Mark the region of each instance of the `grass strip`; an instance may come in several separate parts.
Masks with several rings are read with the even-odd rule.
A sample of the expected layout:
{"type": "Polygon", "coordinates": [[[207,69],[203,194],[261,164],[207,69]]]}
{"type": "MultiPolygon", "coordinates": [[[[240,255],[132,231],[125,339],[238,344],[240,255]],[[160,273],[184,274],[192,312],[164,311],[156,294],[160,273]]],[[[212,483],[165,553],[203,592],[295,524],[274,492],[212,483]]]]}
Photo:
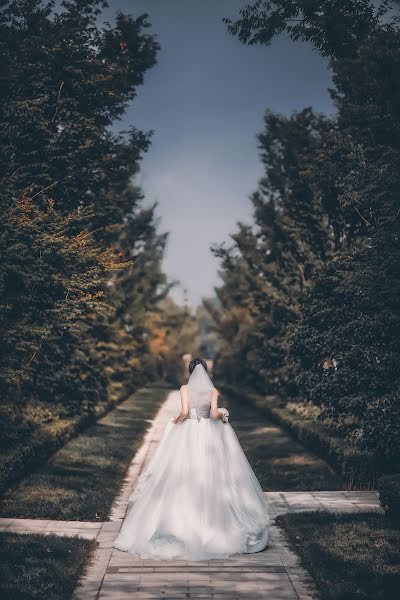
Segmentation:
{"type": "Polygon", "coordinates": [[[111,411],[105,416],[72,439],[52,456],[47,463],[28,475],[15,485],[7,490],[0,503],[0,514],[5,517],[55,519],[64,520],[103,521],[107,520],[112,503],[121,486],[127,468],[132,458],[142,441],[144,434],[166,395],[168,388],[162,385],[152,385],[139,390],[111,411]]]}
{"type": "Polygon", "coordinates": [[[85,571],[85,567],[97,543],[93,540],[62,537],[54,535],[26,534],[19,534],[7,532],[0,532],[0,596],[2,600],[65,600],[69,600],[76,584],[85,571]]]}
{"type": "Polygon", "coordinates": [[[335,514],[324,512],[290,513],[277,518],[276,523],[286,531],[290,545],[300,557],[303,565],[312,576],[319,590],[321,600],[398,600],[400,587],[400,561],[399,557],[400,531],[392,526],[384,515],[374,513],[344,514],[335,514]]]}
{"type": "Polygon", "coordinates": [[[259,480],[264,491],[315,491],[344,489],[346,487],[341,479],[326,462],[305,448],[302,444],[295,440],[281,427],[274,423],[262,409],[247,401],[247,395],[233,394],[222,388],[220,404],[227,407],[231,412],[230,420],[245,453],[259,480]]]}

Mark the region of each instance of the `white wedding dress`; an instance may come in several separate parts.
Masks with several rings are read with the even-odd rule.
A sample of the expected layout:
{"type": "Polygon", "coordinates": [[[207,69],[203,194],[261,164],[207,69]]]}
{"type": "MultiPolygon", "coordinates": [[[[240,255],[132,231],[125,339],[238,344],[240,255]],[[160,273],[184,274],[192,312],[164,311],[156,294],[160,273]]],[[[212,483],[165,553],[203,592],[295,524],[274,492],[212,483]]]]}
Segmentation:
{"type": "Polygon", "coordinates": [[[204,560],[216,558],[226,558],[234,554],[259,552],[267,546],[269,535],[268,503],[259,483],[242,449],[232,426],[210,416],[210,399],[214,387],[203,365],[197,365],[188,381],[189,413],[186,419],[177,423],[168,421],[160,442],[147,466],[138,478],[129,499],[128,509],[119,533],[113,545],[117,549],[138,555],[143,558],[204,560]]]}

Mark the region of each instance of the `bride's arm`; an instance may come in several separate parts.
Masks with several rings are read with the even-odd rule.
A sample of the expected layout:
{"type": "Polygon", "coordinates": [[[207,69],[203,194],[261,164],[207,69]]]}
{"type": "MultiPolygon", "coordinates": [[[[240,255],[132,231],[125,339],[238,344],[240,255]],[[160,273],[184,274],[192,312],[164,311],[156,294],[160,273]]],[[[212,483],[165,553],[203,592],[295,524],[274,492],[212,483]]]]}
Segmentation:
{"type": "Polygon", "coordinates": [[[224,415],[225,414],[218,410],[218,399],[219,393],[217,389],[214,389],[212,393],[211,401],[211,405],[210,416],[214,419],[221,419],[224,415]]]}
{"type": "Polygon", "coordinates": [[[188,415],[189,410],[188,409],[189,403],[188,398],[187,385],[182,385],[180,389],[181,401],[181,411],[179,415],[174,417],[174,419],[173,419],[175,423],[185,420],[188,415]]]}

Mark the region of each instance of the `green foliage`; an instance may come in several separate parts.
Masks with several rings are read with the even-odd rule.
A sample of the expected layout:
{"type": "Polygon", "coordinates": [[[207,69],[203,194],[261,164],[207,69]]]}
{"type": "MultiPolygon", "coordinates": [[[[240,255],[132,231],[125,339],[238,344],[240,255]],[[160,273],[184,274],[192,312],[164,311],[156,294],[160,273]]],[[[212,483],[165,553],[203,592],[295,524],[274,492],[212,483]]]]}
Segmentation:
{"type": "MultiPolygon", "coordinates": [[[[333,54],[334,81],[336,85],[333,95],[338,107],[338,142],[343,139],[349,151],[343,152],[343,143],[336,143],[336,154],[342,152],[348,161],[339,169],[329,164],[330,180],[334,177],[338,184],[338,199],[343,210],[354,210],[362,221],[351,233],[356,243],[344,253],[339,253],[331,263],[318,274],[303,307],[300,321],[293,330],[291,357],[298,366],[298,381],[303,392],[317,404],[322,405],[321,417],[332,419],[337,427],[345,431],[351,441],[397,465],[400,457],[399,380],[397,365],[400,353],[399,333],[400,317],[398,304],[399,284],[398,218],[400,181],[397,166],[400,156],[400,121],[398,112],[400,88],[392,83],[392,74],[400,68],[399,28],[389,24],[373,27],[352,55],[343,60],[333,54]]],[[[326,160],[332,155],[329,150],[326,160]]]]}
{"type": "Polygon", "coordinates": [[[44,0],[5,0],[0,15],[1,84],[0,89],[0,205],[1,209],[0,266],[0,331],[2,338],[0,376],[0,437],[2,447],[21,444],[35,436],[40,439],[46,423],[96,415],[97,408],[115,400],[115,394],[138,387],[156,375],[156,361],[151,353],[147,319],[169,289],[161,264],[167,234],[158,234],[154,207],[143,209],[143,193],[130,181],[139,170],[140,158],[149,146],[150,135],[134,128],[117,135],[110,129],[136,94],[147,70],[155,64],[158,46],[155,36],[148,33],[147,14],[135,18],[118,13],[115,24],[99,26],[97,18],[105,4],[96,0],[66,0],[58,6],[44,0]]]}
{"type": "Polygon", "coordinates": [[[293,41],[303,41],[310,42],[325,56],[329,58],[333,56],[344,58],[356,52],[359,45],[369,34],[372,30],[379,28],[381,18],[389,12],[395,5],[395,0],[381,0],[377,3],[370,0],[310,0],[257,0],[240,10],[240,18],[235,21],[224,19],[231,34],[237,35],[242,42],[249,45],[258,44],[269,45],[275,36],[282,32],[286,32],[293,41]]]}
{"type": "Polygon", "coordinates": [[[349,444],[339,428],[320,421],[313,414],[309,416],[310,408],[298,403],[290,403],[285,406],[278,397],[261,395],[248,391],[245,395],[247,401],[251,404],[256,406],[269,416],[272,420],[286,430],[303,445],[322,458],[340,475],[350,488],[355,487],[365,487],[370,488],[376,485],[377,478],[385,469],[386,465],[373,452],[349,444]],[[295,406],[298,410],[293,410],[295,406]]]}
{"type": "Polygon", "coordinates": [[[330,92],[338,110],[336,118],[329,120],[305,110],[287,119],[267,112],[265,131],[258,137],[265,174],[253,199],[254,220],[251,226],[240,225],[231,249],[220,248],[214,253],[222,259],[223,286],[216,291],[223,310],[211,312],[222,340],[216,367],[227,376],[237,372],[238,378],[249,383],[255,378],[257,388],[267,393],[292,394],[318,405],[320,418],[343,435],[350,449],[362,449],[385,469],[398,468],[400,455],[399,384],[398,365],[400,356],[399,271],[399,231],[400,89],[397,75],[400,65],[400,27],[392,13],[396,2],[349,1],[259,0],[241,10],[237,21],[225,20],[229,31],[248,44],[270,44],[275,36],[284,32],[292,39],[310,42],[330,63],[334,85],[330,92]]]}
{"type": "Polygon", "coordinates": [[[400,475],[387,475],[380,478],[378,482],[379,497],[381,506],[384,508],[386,514],[395,524],[400,525],[400,475]]]}
{"type": "Polygon", "coordinates": [[[300,364],[298,380],[307,397],[322,408],[321,418],[330,419],[353,440],[368,449],[393,460],[400,458],[399,376],[400,344],[400,308],[398,302],[400,291],[400,258],[396,242],[390,234],[375,237],[358,245],[350,252],[332,262],[319,274],[309,295],[305,300],[301,317],[292,335],[290,356],[300,364]]]}
{"type": "MultiPolygon", "coordinates": [[[[276,416],[289,414],[287,410],[281,412],[268,398],[267,402],[263,396],[249,392],[241,387],[223,385],[221,403],[229,409],[233,425],[241,445],[259,480],[264,491],[341,490],[346,488],[347,473],[343,473],[337,468],[338,474],[328,465],[333,463],[329,452],[321,453],[318,443],[311,443],[311,435],[297,435],[284,419],[276,416]],[[344,482],[341,475],[345,475],[344,482]]],[[[334,451],[334,443],[329,450],[334,451]]],[[[314,435],[314,442],[318,437],[314,435]]],[[[324,445],[325,440],[320,445],[324,445]]]]}
{"type": "Polygon", "coordinates": [[[121,116],[129,101],[135,97],[137,86],[143,83],[144,73],[155,64],[158,45],[154,36],[146,33],[149,24],[144,14],[136,19],[119,13],[115,26],[97,27],[96,18],[100,2],[93,0],[61,2],[62,9],[52,13],[53,3],[37,0],[27,3],[22,0],[9,0],[4,3],[0,18],[0,51],[2,55],[2,85],[0,89],[0,120],[5,126],[1,128],[0,161],[4,177],[14,177],[14,190],[29,190],[28,195],[49,186],[58,206],[67,212],[88,205],[95,209],[90,221],[96,226],[107,229],[121,223],[125,214],[131,209],[130,200],[123,193],[130,179],[138,170],[138,159],[148,146],[148,136],[133,128],[124,135],[117,136],[109,131],[110,125],[121,116]]]}
{"type": "Polygon", "coordinates": [[[185,353],[195,355],[199,353],[200,336],[199,325],[194,313],[186,306],[178,306],[170,296],[161,301],[157,311],[150,315],[149,328],[152,340],[150,346],[152,355],[157,361],[158,376],[178,387],[184,382],[184,364],[182,358],[185,353]]]}
{"type": "Polygon", "coordinates": [[[288,371],[285,363],[286,343],[284,336],[287,328],[298,316],[300,302],[309,286],[315,272],[332,254],[342,238],[345,225],[342,215],[338,214],[336,198],[332,195],[325,207],[316,189],[318,173],[315,166],[321,151],[334,126],[329,120],[306,109],[288,118],[268,112],[265,116],[265,129],[258,137],[261,156],[265,171],[257,192],[253,193],[254,226],[239,225],[239,231],[232,236],[234,246],[214,248],[214,253],[222,259],[222,277],[225,284],[216,292],[222,308],[219,316],[218,309],[210,309],[221,336],[227,342],[222,347],[217,365],[222,375],[231,378],[234,373],[239,380],[250,384],[253,380],[260,390],[266,388],[269,393],[293,394],[296,390],[292,375],[288,371]],[[228,368],[233,350],[236,355],[228,368]],[[335,227],[337,238],[331,234],[335,227]]]}
{"type": "Polygon", "coordinates": [[[0,374],[0,393],[5,397],[17,399],[18,394],[37,396],[46,401],[63,402],[72,406],[81,404],[75,393],[81,393],[97,403],[95,379],[102,375],[95,364],[89,347],[82,347],[88,332],[93,325],[93,315],[104,310],[104,289],[107,279],[107,273],[116,263],[118,257],[112,253],[103,252],[86,231],[77,232],[81,218],[73,214],[67,217],[62,216],[51,204],[42,208],[29,199],[25,198],[15,202],[3,213],[0,246],[2,265],[0,276],[1,286],[0,321],[2,363],[0,374]],[[76,385],[76,362],[85,364],[85,383],[79,391],[76,385]],[[42,367],[40,373],[36,371],[36,361],[40,354],[42,367]]]}

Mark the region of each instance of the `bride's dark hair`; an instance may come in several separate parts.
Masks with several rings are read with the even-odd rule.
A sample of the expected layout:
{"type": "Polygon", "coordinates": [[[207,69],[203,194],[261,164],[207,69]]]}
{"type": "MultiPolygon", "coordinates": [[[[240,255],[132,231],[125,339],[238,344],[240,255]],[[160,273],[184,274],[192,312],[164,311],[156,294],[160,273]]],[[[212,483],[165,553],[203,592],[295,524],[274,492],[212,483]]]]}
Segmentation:
{"type": "Polygon", "coordinates": [[[203,359],[199,358],[195,358],[190,361],[188,369],[189,369],[189,374],[191,374],[196,366],[196,365],[201,364],[202,364],[206,371],[208,371],[207,365],[205,361],[203,359]]]}

